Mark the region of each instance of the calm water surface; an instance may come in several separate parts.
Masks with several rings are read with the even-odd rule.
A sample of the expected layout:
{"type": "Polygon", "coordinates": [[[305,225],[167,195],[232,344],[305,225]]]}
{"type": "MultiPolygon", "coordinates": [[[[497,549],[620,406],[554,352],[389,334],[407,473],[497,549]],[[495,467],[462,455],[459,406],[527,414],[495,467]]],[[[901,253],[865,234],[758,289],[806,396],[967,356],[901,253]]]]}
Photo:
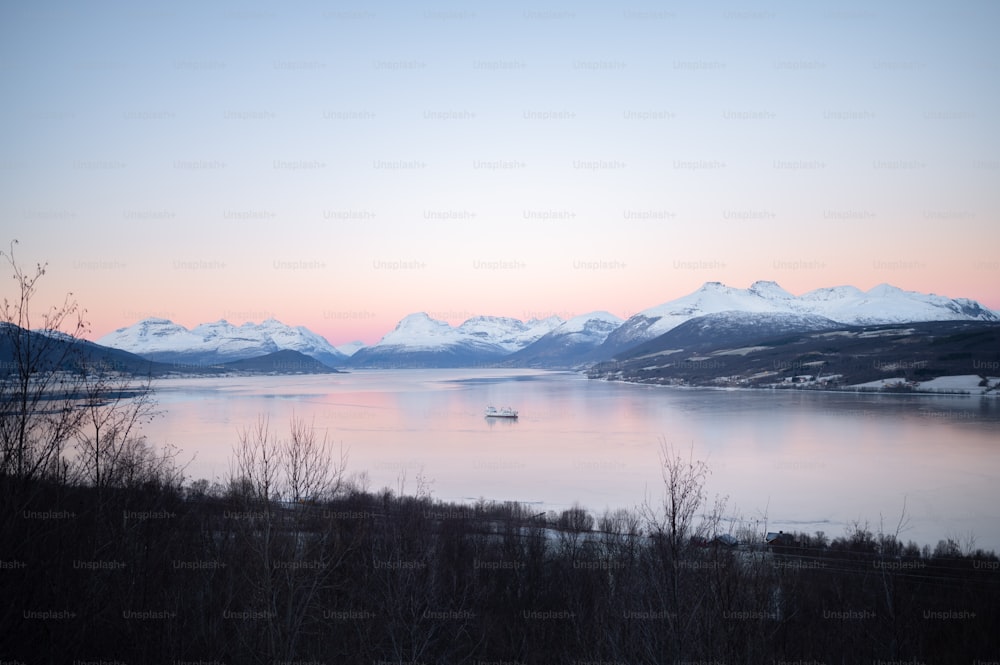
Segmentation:
{"type": "Polygon", "coordinates": [[[537,503],[540,510],[560,510],[577,501],[596,514],[607,508],[632,507],[660,496],[659,447],[664,441],[707,461],[712,471],[707,486],[709,497],[728,496],[729,514],[767,521],[768,529],[822,530],[834,538],[856,519],[894,532],[905,502],[909,523],[901,538],[933,546],[940,538],[975,536],[978,545],[1000,551],[1000,399],[957,396],[931,397],[792,392],[681,390],[589,380],[577,374],[523,370],[372,370],[329,376],[162,380],[155,386],[162,415],[144,430],[154,443],[180,446],[191,477],[224,480],[238,431],[264,414],[283,437],[293,413],[310,421],[349,453],[348,472],[367,472],[371,489],[396,488],[405,476],[405,492],[416,492],[418,475],[424,476],[435,498],[464,501],[482,498],[537,503]],[[488,404],[517,407],[522,415],[516,422],[489,420],[481,415],[488,404]]]}

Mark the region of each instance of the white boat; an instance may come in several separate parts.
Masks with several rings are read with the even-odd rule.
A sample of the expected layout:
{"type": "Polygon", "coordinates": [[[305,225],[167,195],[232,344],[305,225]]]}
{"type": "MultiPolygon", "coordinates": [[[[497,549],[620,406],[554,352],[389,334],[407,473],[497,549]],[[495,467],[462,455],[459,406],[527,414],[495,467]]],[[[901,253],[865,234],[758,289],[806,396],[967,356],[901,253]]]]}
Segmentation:
{"type": "Polygon", "coordinates": [[[499,409],[493,406],[487,406],[485,413],[486,418],[505,418],[516,419],[518,416],[518,412],[510,407],[503,407],[499,409]]]}

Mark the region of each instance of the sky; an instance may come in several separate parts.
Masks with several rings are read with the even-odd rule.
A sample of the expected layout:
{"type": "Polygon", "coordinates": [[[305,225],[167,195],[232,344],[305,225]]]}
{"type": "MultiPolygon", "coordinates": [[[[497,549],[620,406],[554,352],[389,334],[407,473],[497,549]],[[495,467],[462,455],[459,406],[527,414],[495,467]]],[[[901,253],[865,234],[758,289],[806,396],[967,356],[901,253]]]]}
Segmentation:
{"type": "Polygon", "coordinates": [[[668,2],[296,2],[2,3],[0,10],[0,242],[5,252],[14,238],[17,262],[49,266],[36,302],[57,303],[69,291],[87,312],[91,340],[152,315],[188,326],[223,319],[237,324],[269,318],[307,327],[337,344],[358,340],[373,344],[407,314],[420,311],[455,324],[479,313],[527,319],[605,310],[622,317],[692,292],[708,280],[743,288],[760,279],[773,280],[794,294],[847,283],[866,290],[883,282],[909,290],[972,298],[1000,310],[1000,5],[995,2],[672,3],[668,2]]]}

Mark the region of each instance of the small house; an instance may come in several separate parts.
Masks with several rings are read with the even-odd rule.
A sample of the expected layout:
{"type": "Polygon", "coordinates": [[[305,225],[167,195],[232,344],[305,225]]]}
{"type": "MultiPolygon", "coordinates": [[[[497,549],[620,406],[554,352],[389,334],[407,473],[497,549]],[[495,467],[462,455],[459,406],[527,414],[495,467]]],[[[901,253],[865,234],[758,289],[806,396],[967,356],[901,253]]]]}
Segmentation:
{"type": "Polygon", "coordinates": [[[777,532],[768,532],[765,537],[764,542],[768,547],[783,546],[792,546],[797,544],[794,540],[792,534],[788,534],[782,531],[777,532]]]}
{"type": "Polygon", "coordinates": [[[732,548],[738,547],[739,540],[730,534],[722,534],[715,537],[713,541],[714,544],[732,548]]]}

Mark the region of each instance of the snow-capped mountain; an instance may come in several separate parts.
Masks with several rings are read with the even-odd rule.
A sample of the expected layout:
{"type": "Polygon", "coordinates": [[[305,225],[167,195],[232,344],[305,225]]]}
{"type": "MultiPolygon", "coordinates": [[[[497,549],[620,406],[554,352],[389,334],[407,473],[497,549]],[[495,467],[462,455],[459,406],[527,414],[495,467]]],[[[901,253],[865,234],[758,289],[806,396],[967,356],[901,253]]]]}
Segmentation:
{"type": "Polygon", "coordinates": [[[344,344],[338,345],[334,347],[337,351],[349,357],[355,354],[359,350],[366,347],[367,345],[360,341],[355,341],[344,344]]]}
{"type": "Polygon", "coordinates": [[[815,290],[796,297],[772,281],[757,281],[747,289],[730,287],[717,282],[708,282],[691,294],[645,310],[631,317],[608,337],[600,353],[609,358],[628,348],[659,336],[689,320],[709,314],[734,311],[750,313],[786,313],[827,318],[841,324],[866,325],[912,322],[958,320],[999,321],[1000,315],[968,299],[956,299],[907,291],[885,284],[879,285],[865,292],[851,286],[842,286],[815,290]]]}
{"type": "Polygon", "coordinates": [[[147,318],[127,327],[118,329],[96,340],[101,345],[128,351],[146,354],[170,353],[189,350],[203,345],[203,340],[182,326],[161,318],[147,318]]]}
{"type": "Polygon", "coordinates": [[[508,352],[517,351],[534,342],[549,332],[564,324],[561,318],[555,316],[540,320],[535,319],[525,322],[511,318],[484,316],[477,316],[467,320],[458,327],[457,331],[483,341],[496,345],[508,352]]]}
{"type": "Polygon", "coordinates": [[[247,323],[236,326],[224,320],[198,325],[190,330],[168,320],[159,318],[147,318],[131,326],[119,329],[97,340],[99,344],[131,352],[150,360],[161,362],[192,364],[213,364],[255,357],[283,350],[297,351],[331,366],[343,363],[346,357],[322,337],[302,326],[288,326],[272,318],[259,324],[247,323]]]}
{"type": "Polygon", "coordinates": [[[385,335],[377,344],[359,350],[350,358],[350,364],[357,367],[454,367],[495,362],[501,358],[535,341],[563,322],[556,317],[525,322],[513,318],[481,316],[469,319],[456,328],[446,322],[437,320],[422,312],[405,316],[391,332],[385,335]]]}
{"type": "Polygon", "coordinates": [[[589,360],[594,350],[601,346],[610,334],[622,324],[623,319],[604,311],[598,311],[574,317],[551,330],[536,341],[526,346],[509,357],[506,364],[518,366],[541,367],[574,367],[589,360]]]}
{"type": "MultiPolygon", "coordinates": [[[[284,324],[273,318],[269,318],[256,326],[256,331],[272,340],[279,350],[293,350],[302,353],[330,366],[340,365],[345,361],[346,355],[333,346],[322,336],[303,326],[291,326],[284,324]]],[[[238,329],[253,328],[253,324],[245,323],[238,329]]]]}
{"type": "Polygon", "coordinates": [[[840,322],[860,325],[932,321],[961,320],[1000,321],[1000,315],[982,306],[977,302],[966,298],[952,298],[903,290],[888,284],[880,284],[866,292],[847,286],[814,290],[803,295],[798,300],[802,310],[821,315],[840,322]]]}

